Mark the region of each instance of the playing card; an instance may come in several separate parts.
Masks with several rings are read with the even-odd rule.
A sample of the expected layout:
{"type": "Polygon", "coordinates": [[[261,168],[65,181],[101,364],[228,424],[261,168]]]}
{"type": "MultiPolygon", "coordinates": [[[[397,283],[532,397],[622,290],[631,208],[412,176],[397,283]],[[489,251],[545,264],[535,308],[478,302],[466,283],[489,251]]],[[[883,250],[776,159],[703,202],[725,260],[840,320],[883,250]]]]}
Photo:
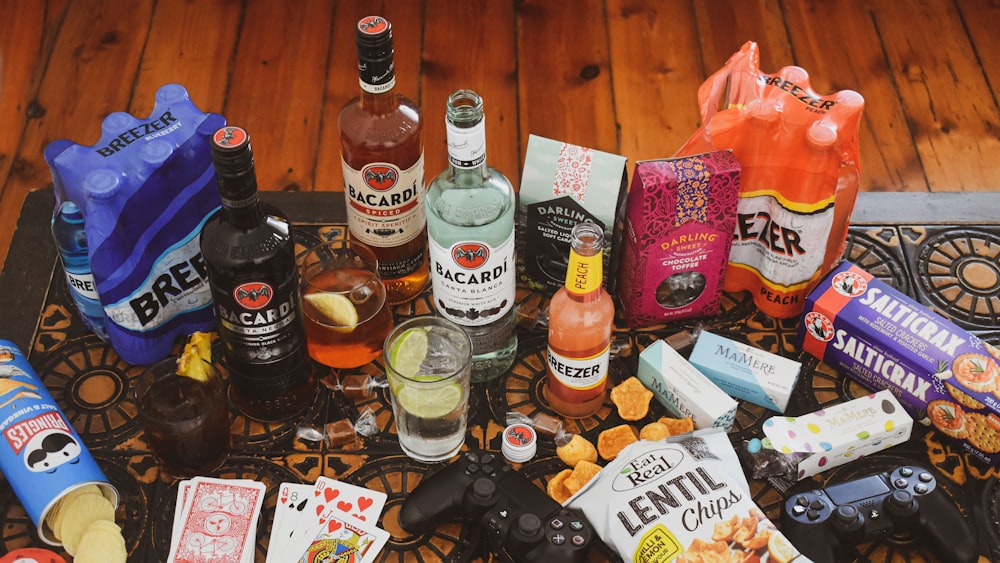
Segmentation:
{"type": "Polygon", "coordinates": [[[262,483],[204,478],[199,477],[192,480],[185,501],[184,518],[178,540],[172,545],[168,563],[210,563],[252,561],[256,539],[256,525],[266,489],[262,483]]]}
{"type": "Polygon", "coordinates": [[[305,563],[335,562],[340,563],[373,563],[391,535],[373,524],[362,521],[347,515],[332,515],[322,527],[299,561],[305,563]]]}
{"type": "Polygon", "coordinates": [[[185,480],[178,483],[178,492],[175,507],[171,539],[171,546],[177,545],[179,539],[185,517],[184,511],[188,492],[191,484],[191,480],[185,480]]]}
{"type": "Polygon", "coordinates": [[[305,509],[313,495],[314,484],[282,483],[279,487],[275,508],[275,514],[272,524],[266,563],[278,563],[280,556],[288,554],[288,543],[295,525],[298,519],[305,509]]]}
{"type": "Polygon", "coordinates": [[[386,493],[369,489],[321,476],[317,480],[312,492],[312,496],[294,526],[287,544],[288,549],[287,553],[298,555],[304,553],[323,526],[333,516],[352,517],[375,526],[387,499],[386,493]]]}

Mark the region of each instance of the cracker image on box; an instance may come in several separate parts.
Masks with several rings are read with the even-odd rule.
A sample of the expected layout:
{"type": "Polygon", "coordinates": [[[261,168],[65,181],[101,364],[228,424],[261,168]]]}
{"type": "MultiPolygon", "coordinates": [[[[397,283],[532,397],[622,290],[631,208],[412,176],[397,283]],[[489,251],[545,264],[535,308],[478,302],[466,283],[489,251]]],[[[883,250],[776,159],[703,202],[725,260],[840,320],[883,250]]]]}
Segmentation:
{"type": "Polygon", "coordinates": [[[636,328],[684,318],[711,315],[719,311],[722,288],[735,228],[740,178],[740,165],[729,151],[717,151],[689,157],[642,161],[636,164],[626,210],[618,291],[624,317],[630,327],[636,328]]]}

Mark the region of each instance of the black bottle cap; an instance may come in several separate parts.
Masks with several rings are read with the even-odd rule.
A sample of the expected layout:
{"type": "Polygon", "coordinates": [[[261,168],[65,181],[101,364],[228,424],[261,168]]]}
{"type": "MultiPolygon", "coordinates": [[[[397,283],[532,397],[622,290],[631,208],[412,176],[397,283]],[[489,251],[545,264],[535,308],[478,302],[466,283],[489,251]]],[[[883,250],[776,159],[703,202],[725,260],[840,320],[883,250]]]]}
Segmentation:
{"type": "Polygon", "coordinates": [[[360,53],[372,58],[382,58],[392,53],[392,30],[391,23],[386,19],[380,16],[367,16],[358,21],[356,32],[356,44],[360,53]]]}
{"type": "Polygon", "coordinates": [[[211,148],[212,158],[219,185],[219,190],[225,204],[230,207],[241,207],[249,204],[256,199],[257,187],[254,166],[253,154],[248,133],[242,128],[235,126],[224,126],[216,131],[212,137],[211,148]]]}
{"type": "Polygon", "coordinates": [[[249,136],[245,130],[236,126],[223,126],[214,133],[212,139],[212,156],[217,172],[224,173],[239,173],[244,171],[253,164],[253,159],[249,136]]]}
{"type": "Polygon", "coordinates": [[[361,88],[372,93],[383,93],[393,88],[395,83],[394,66],[394,54],[391,23],[381,16],[368,16],[359,20],[356,30],[356,42],[358,54],[358,65],[361,88]]]}

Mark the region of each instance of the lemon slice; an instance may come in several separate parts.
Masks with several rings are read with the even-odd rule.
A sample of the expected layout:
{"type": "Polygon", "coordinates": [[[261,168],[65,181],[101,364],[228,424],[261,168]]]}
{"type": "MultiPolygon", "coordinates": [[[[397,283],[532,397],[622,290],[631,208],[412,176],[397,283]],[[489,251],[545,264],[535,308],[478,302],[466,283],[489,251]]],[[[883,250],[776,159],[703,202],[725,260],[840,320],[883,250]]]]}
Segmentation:
{"type": "Polygon", "coordinates": [[[768,550],[770,558],[777,563],[787,563],[799,556],[800,554],[796,548],[790,543],[788,539],[779,532],[775,532],[770,537],[768,541],[768,550]]]}
{"type": "Polygon", "coordinates": [[[359,321],[359,316],[356,308],[351,300],[342,294],[332,293],[315,293],[306,295],[304,299],[323,316],[327,323],[333,325],[333,330],[345,333],[353,332],[359,321]]]}
{"type": "Polygon", "coordinates": [[[400,335],[394,344],[391,357],[392,367],[399,374],[408,378],[415,378],[428,352],[428,338],[426,328],[411,328],[400,335]]]}
{"type": "MultiPolygon", "coordinates": [[[[456,409],[462,398],[462,388],[457,384],[450,384],[443,387],[422,388],[404,384],[396,394],[396,398],[407,412],[420,418],[435,419],[444,417],[456,409]]],[[[441,379],[435,376],[418,376],[416,379],[430,381],[441,379]]]]}

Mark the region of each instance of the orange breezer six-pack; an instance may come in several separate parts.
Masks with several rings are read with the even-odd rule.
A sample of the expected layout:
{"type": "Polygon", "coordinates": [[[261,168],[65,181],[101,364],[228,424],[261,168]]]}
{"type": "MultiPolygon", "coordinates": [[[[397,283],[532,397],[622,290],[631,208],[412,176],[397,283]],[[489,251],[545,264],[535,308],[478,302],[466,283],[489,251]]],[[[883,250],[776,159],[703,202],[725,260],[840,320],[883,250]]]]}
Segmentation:
{"type": "Polygon", "coordinates": [[[826,96],[812,90],[808,73],[800,67],[786,66],[775,75],[759,71],[759,54],[756,44],[749,41],[698,89],[702,126],[674,155],[683,156],[730,148],[742,167],[738,216],[724,284],[725,291],[750,290],[759,309],[775,318],[789,318],[801,313],[809,289],[835,265],[843,251],[850,219],[859,186],[858,132],[864,101],[860,93],[846,89],[826,96]]]}

